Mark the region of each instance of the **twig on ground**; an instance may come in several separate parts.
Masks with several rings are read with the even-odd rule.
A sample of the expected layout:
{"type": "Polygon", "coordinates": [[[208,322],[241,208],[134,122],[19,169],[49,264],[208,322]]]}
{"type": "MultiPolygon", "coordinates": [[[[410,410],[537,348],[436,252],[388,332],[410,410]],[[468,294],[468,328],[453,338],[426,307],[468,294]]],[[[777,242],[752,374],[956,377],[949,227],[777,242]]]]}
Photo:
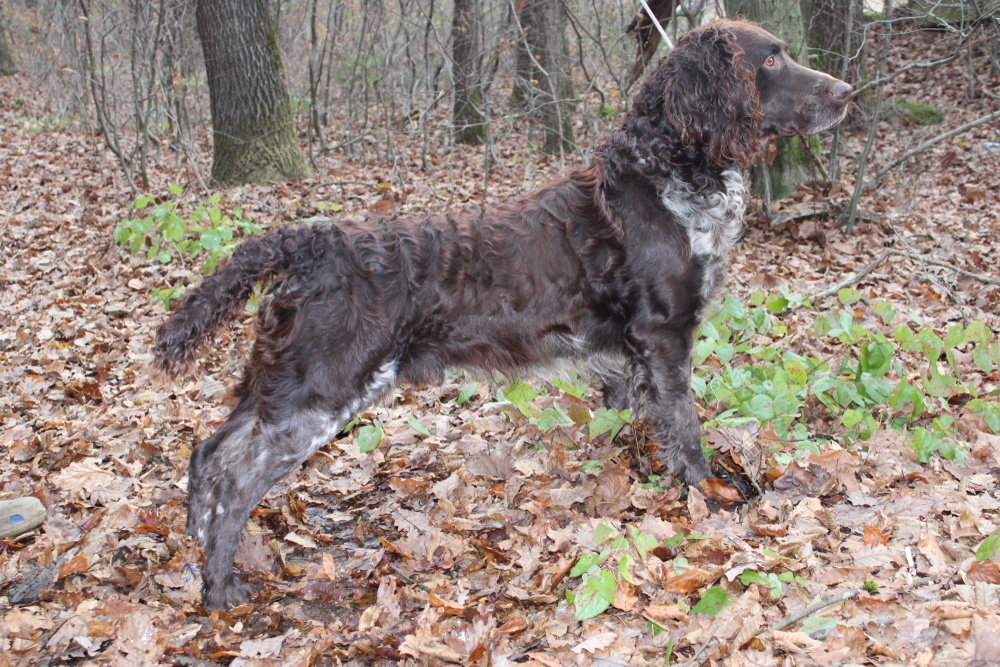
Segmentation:
{"type": "Polygon", "coordinates": [[[369,187],[378,190],[380,184],[373,182],[342,180],[340,181],[329,181],[314,185],[306,190],[306,194],[310,194],[320,188],[332,186],[341,186],[355,185],[369,187]]]}
{"type": "Polygon", "coordinates": [[[961,268],[946,262],[929,258],[910,252],[893,249],[889,253],[907,257],[913,260],[940,267],[949,269],[960,275],[982,282],[989,285],[1000,285],[1000,279],[974,273],[961,268]]]}
{"type": "Polygon", "coordinates": [[[862,192],[866,192],[879,183],[884,176],[910,158],[945,140],[949,139],[977,126],[991,121],[1000,118],[1000,109],[961,126],[950,131],[931,138],[908,151],[882,168],[863,185],[862,192]]]}
{"type": "Polygon", "coordinates": [[[432,592],[429,588],[417,582],[394,566],[390,564],[389,567],[395,574],[406,582],[418,588],[426,593],[431,594],[432,592]]]}
{"type": "Polygon", "coordinates": [[[675,667],[695,667],[702,662],[698,659],[715,638],[715,635],[718,629],[718,626],[714,626],[710,632],[708,637],[698,649],[689,661],[678,665],[675,667]]]}
{"type": "Polygon", "coordinates": [[[887,249],[868,265],[853,276],[832,287],[810,296],[810,300],[814,302],[837,294],[840,290],[858,283],[862,280],[876,268],[887,259],[888,256],[894,252],[890,249],[887,249]]]}
{"type": "Polygon", "coordinates": [[[806,618],[827,607],[845,601],[854,597],[860,592],[859,589],[850,589],[825,599],[811,605],[795,613],[790,615],[772,627],[771,631],[779,631],[806,618]]]}

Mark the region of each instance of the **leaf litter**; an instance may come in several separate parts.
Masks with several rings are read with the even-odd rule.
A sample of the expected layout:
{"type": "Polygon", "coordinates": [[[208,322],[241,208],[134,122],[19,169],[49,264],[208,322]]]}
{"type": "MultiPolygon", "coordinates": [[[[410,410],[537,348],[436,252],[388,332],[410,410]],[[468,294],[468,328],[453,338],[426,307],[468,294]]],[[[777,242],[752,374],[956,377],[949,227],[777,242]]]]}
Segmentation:
{"type": "MultiPolygon", "coordinates": [[[[32,105],[13,107],[22,79],[0,79],[0,164],[7,179],[0,189],[0,461],[1,497],[35,494],[49,509],[43,530],[0,544],[0,666],[63,663],[119,665],[319,665],[408,664],[643,665],[691,658],[733,665],[993,664],[1000,653],[1000,569],[996,554],[977,561],[975,551],[1000,525],[1000,441],[977,416],[954,409],[971,447],[964,466],[937,456],[918,464],[904,432],[878,430],[864,449],[833,448],[780,465],[766,451],[778,436],[755,426],[713,427],[706,436],[724,464],[763,482],[759,499],[741,506],[712,485],[684,493],[668,480],[650,482],[642,425],[607,424],[592,393],[578,398],[542,381],[543,395],[521,401],[496,401],[496,385],[455,375],[438,389],[399,391],[393,404],[363,413],[358,429],[337,439],[269,494],[248,523],[236,564],[260,593],[243,607],[207,614],[199,607],[200,553],[183,535],[187,462],[194,445],[224,421],[225,394],[246,351],[249,314],[212,349],[197,376],[170,388],[153,384],[146,370],[153,333],[165,314],[150,291],[196,274],[192,267],[166,268],[136,260],[116,248],[110,237],[132,199],[97,137],[69,127],[30,132],[32,105]],[[370,453],[359,451],[360,429],[378,424],[382,438],[370,453]],[[780,626],[818,602],[817,612],[780,626]]],[[[757,289],[815,293],[860,270],[888,245],[901,249],[861,282],[856,313],[873,317],[868,300],[889,299],[896,310],[916,313],[942,337],[954,322],[982,321],[995,333],[1000,327],[1000,290],[954,270],[996,276],[999,152],[984,147],[997,130],[981,126],[956,143],[941,145],[897,169],[864,202],[864,221],[852,237],[830,222],[796,212],[774,228],[754,219],[733,260],[729,291],[744,302],[757,289]]],[[[408,214],[463,205],[479,191],[481,155],[455,148],[450,170],[417,174],[410,189],[388,198],[365,189],[313,188],[316,183],[234,189],[222,197],[265,228],[315,216],[317,200],[342,201],[338,215],[364,217],[387,206],[408,214]]],[[[954,69],[903,75],[889,86],[891,94],[925,99],[949,111],[947,123],[961,124],[989,110],[987,100],[965,101],[954,69]]],[[[879,130],[875,169],[935,131],[887,121],[879,130]]],[[[492,192],[506,197],[558,173],[559,162],[539,156],[530,182],[501,159],[492,192]]],[[[851,133],[844,182],[831,193],[831,209],[845,206],[863,136],[851,133]]],[[[824,352],[805,317],[783,316],[791,344],[824,352]]],[[[372,167],[337,155],[321,157],[320,172],[369,178],[372,167]]],[[[900,50],[947,48],[924,33],[900,37],[900,50]]],[[[804,189],[778,205],[793,209],[824,196],[804,189]]],[[[162,170],[162,182],[194,182],[191,172],[162,170]]],[[[816,433],[832,427],[818,410],[811,425],[816,433]]]]}

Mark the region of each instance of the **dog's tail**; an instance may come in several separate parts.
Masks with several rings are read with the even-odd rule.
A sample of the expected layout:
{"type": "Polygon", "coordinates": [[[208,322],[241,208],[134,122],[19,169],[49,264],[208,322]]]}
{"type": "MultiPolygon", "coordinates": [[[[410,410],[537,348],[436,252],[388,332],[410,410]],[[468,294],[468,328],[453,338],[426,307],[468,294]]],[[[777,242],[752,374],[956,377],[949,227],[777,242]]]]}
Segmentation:
{"type": "Polygon", "coordinates": [[[228,260],[198,286],[187,291],[170,316],[158,329],[154,349],[153,369],[171,377],[182,375],[192,367],[198,347],[225,323],[239,314],[250,297],[256,284],[295,271],[295,267],[305,259],[303,255],[316,253],[317,231],[309,227],[293,227],[255,236],[241,242],[228,260]]]}

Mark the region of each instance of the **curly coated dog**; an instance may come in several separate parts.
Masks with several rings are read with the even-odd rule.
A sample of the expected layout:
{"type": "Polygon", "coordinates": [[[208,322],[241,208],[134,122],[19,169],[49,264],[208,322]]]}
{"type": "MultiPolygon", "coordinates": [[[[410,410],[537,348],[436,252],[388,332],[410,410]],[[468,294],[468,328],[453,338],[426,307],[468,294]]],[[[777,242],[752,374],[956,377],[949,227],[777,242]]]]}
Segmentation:
{"type": "Polygon", "coordinates": [[[724,279],[727,253],[740,236],[747,194],[742,173],[759,157],[767,135],[810,135],[834,126],[845,116],[853,88],[849,84],[794,63],[782,41],[750,22],[721,20],[688,32],[649,75],[620,126],[596,147],[590,164],[511,202],[456,213],[352,223],[293,226],[243,241],[224,265],[188,294],[158,332],[155,348],[156,367],[173,376],[192,366],[198,346],[240,312],[258,281],[272,282],[258,313],[255,342],[239,391],[239,401],[224,425],[194,450],[189,473],[188,531],[206,546],[203,604],[212,609],[240,604],[249,593],[233,572],[233,559],[245,521],[266,492],[342,430],[355,413],[390,393],[396,384],[440,384],[448,367],[517,374],[559,358],[590,361],[610,405],[636,407],[656,432],[658,461],[690,485],[712,476],[701,449],[700,428],[690,387],[692,337],[701,309],[724,279]]]}

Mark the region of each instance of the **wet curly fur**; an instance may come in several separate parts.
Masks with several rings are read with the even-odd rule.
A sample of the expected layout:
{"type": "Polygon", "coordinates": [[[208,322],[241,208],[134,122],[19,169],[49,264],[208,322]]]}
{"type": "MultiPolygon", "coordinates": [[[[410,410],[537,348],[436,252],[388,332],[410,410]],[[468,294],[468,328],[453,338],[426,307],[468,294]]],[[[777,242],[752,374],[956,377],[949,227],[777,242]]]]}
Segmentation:
{"type": "Polygon", "coordinates": [[[639,407],[657,435],[659,463],[691,485],[712,476],[701,451],[700,429],[690,389],[691,338],[702,307],[723,277],[726,253],[740,233],[744,193],[742,171],[758,158],[766,134],[812,133],[838,122],[846,111],[849,85],[794,64],[781,41],[751,23],[719,21],[686,34],[649,76],[621,124],[595,150],[591,164],[508,203],[456,213],[369,222],[288,227],[243,241],[227,263],[186,295],[156,335],[155,366],[171,376],[192,365],[198,347],[241,310],[257,282],[272,282],[257,317],[256,340],[239,389],[239,402],[224,425],[195,448],[189,471],[188,531],[206,546],[203,604],[212,609],[240,604],[248,593],[233,572],[233,559],[246,519],[268,489],[338,434],[355,413],[391,392],[396,384],[428,385],[441,382],[449,366],[517,374],[559,358],[590,360],[610,405],[639,407]]]}

